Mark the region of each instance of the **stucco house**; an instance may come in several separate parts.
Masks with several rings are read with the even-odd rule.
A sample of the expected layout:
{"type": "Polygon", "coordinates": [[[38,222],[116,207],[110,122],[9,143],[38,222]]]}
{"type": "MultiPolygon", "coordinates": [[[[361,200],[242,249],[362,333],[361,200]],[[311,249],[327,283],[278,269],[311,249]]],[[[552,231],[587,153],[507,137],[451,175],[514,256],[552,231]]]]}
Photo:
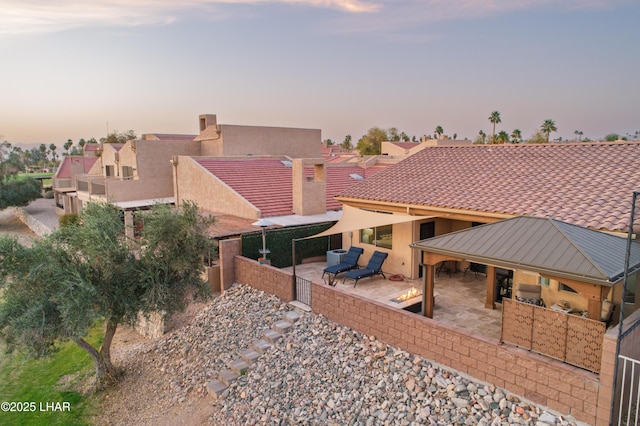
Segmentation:
{"type": "MultiPolygon", "coordinates": [[[[363,295],[355,288],[331,287],[309,279],[311,309],[337,322],[492,383],[589,424],[611,424],[610,416],[618,406],[628,406],[620,392],[624,381],[618,354],[637,358],[639,313],[635,286],[640,265],[640,244],[634,239],[640,229],[631,229],[629,293],[622,295],[626,238],[630,225],[632,201],[640,187],[637,165],[640,158],[639,142],[611,143],[429,147],[341,192],[336,198],[343,203],[343,217],[331,228],[318,235],[341,233],[344,247],[351,245],[363,247],[365,260],[378,250],[388,254],[383,272],[417,279],[421,276],[423,313],[408,312],[363,295]],[[455,286],[456,274],[463,281],[481,283],[470,303],[494,309],[499,269],[514,284],[513,293],[501,299],[501,334],[499,340],[470,333],[426,314],[430,304],[440,305],[432,290],[437,269],[446,274],[446,266],[455,278],[441,281],[455,286]],[[625,307],[624,326],[615,327],[618,311],[613,315],[612,328],[607,329],[608,321],[601,321],[602,307],[606,298],[625,307]],[[537,288],[547,307],[515,300],[521,283],[537,288]],[[572,309],[567,309],[560,299],[565,299],[572,309]]],[[[280,295],[287,300],[298,300],[298,281],[295,270],[277,275],[270,267],[235,257],[238,280],[280,295]]]]}
{"type": "MultiPolygon", "coordinates": [[[[428,262],[423,251],[414,249],[416,242],[485,224],[522,216],[552,219],[625,237],[628,230],[633,192],[640,188],[640,176],[637,172],[637,165],[640,160],[640,143],[635,142],[429,147],[341,193],[336,198],[357,213],[358,209],[400,216],[406,221],[381,226],[379,220],[369,227],[365,222],[354,234],[353,244],[364,248],[366,258],[376,250],[389,253],[384,271],[413,278],[422,277],[424,264],[461,270],[475,269],[477,263],[462,255],[438,258],[437,262],[428,262]]],[[[542,284],[542,296],[549,306],[564,299],[577,309],[591,312],[594,317],[598,308],[590,305],[590,298],[581,290],[547,274],[513,267],[507,271],[509,284],[518,283],[542,284]]],[[[597,295],[598,302],[615,299],[619,305],[622,295],[608,288],[597,295]]],[[[637,308],[634,275],[626,300],[637,308]]],[[[345,231],[342,238],[345,245],[350,238],[345,231]]],[[[486,294],[493,293],[491,282],[486,294]]],[[[488,307],[494,303],[493,299],[487,301],[488,307]]]]}
{"type": "Polygon", "coordinates": [[[58,169],[52,179],[52,188],[54,196],[57,214],[74,213],[78,211],[77,203],[76,178],[87,174],[92,168],[98,159],[94,154],[94,149],[85,150],[85,155],[73,156],[64,156],[58,169]]]}

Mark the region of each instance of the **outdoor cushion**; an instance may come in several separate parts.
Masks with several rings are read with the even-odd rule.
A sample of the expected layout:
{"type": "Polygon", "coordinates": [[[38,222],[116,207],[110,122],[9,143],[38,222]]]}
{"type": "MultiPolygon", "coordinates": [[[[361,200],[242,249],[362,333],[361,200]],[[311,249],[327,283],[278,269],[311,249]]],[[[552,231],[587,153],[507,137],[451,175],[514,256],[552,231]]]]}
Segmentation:
{"type": "Polygon", "coordinates": [[[359,247],[355,247],[351,246],[348,250],[341,263],[334,265],[328,267],[324,269],[322,277],[327,273],[335,275],[344,272],[354,269],[358,267],[358,261],[360,256],[364,250],[359,247]]]}
{"type": "Polygon", "coordinates": [[[361,269],[357,269],[347,272],[344,276],[343,283],[348,279],[354,280],[354,287],[356,286],[359,279],[372,276],[378,275],[382,275],[386,279],[385,275],[381,270],[382,265],[389,254],[379,251],[375,251],[369,261],[366,267],[361,269]]]}

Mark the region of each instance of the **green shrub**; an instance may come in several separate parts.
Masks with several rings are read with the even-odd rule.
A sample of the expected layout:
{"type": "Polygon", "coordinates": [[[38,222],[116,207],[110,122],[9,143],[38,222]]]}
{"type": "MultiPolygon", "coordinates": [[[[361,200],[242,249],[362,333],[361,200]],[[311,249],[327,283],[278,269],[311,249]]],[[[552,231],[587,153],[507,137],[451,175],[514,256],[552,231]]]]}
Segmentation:
{"type": "Polygon", "coordinates": [[[64,214],[60,216],[59,216],[58,220],[60,228],[66,227],[67,226],[74,225],[78,224],[79,219],[79,215],[76,213],[67,213],[69,214],[64,214]]]}
{"type": "Polygon", "coordinates": [[[54,194],[52,190],[49,190],[45,192],[44,197],[46,199],[52,199],[54,198],[54,194]]]}

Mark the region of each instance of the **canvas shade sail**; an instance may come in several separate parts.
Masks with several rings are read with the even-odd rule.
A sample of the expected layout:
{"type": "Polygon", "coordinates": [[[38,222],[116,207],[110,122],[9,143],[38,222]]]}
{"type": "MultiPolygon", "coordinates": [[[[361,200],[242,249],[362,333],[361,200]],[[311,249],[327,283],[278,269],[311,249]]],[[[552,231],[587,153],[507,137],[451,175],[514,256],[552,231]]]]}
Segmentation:
{"type": "Polygon", "coordinates": [[[433,216],[416,216],[401,214],[389,214],[360,209],[343,204],[343,212],[342,216],[337,223],[330,228],[318,234],[307,237],[304,239],[314,238],[336,234],[367,228],[372,228],[380,226],[407,222],[431,218],[433,216]]]}

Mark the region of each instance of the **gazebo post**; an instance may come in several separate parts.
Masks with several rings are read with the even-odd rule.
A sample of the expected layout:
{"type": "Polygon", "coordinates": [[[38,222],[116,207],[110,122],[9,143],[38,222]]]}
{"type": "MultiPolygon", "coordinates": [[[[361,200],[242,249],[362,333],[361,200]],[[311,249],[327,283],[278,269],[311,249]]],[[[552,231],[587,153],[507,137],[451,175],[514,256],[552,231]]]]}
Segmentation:
{"type": "Polygon", "coordinates": [[[423,315],[429,318],[433,318],[434,302],[434,275],[435,270],[434,265],[428,264],[422,264],[423,272],[422,306],[422,315],[423,315]]]}
{"type": "Polygon", "coordinates": [[[486,278],[487,276],[486,289],[486,293],[485,308],[495,310],[496,286],[495,284],[496,280],[496,270],[495,266],[487,265],[487,271],[486,278]]]}

